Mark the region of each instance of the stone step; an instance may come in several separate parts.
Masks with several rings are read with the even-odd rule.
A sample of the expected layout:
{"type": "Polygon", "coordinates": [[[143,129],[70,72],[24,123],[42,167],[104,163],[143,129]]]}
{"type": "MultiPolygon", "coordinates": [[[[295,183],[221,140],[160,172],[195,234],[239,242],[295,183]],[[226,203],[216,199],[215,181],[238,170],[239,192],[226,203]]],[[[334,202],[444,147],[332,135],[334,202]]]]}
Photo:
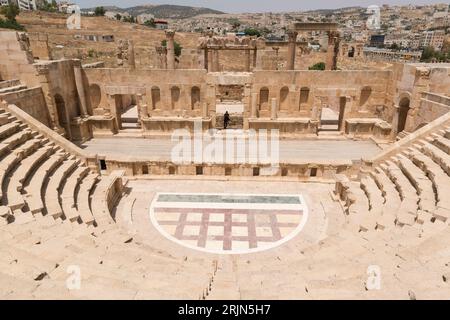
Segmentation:
{"type": "Polygon", "coordinates": [[[63,211],[60,202],[59,196],[63,186],[66,180],[66,178],[79,163],[79,160],[75,160],[67,159],[69,160],[64,160],[62,164],[55,170],[50,178],[46,189],[44,192],[45,207],[48,214],[55,218],[59,218],[63,216],[63,211]]]}
{"type": "Polygon", "coordinates": [[[398,165],[404,174],[415,188],[419,196],[419,208],[430,213],[436,209],[436,198],[431,180],[429,179],[419,167],[415,166],[413,162],[404,156],[402,155],[398,155],[395,160],[398,165]]]}
{"type": "Polygon", "coordinates": [[[393,226],[395,219],[391,213],[384,210],[385,203],[385,199],[383,196],[381,191],[372,176],[368,175],[368,176],[361,178],[361,187],[366,194],[369,200],[370,210],[369,214],[361,223],[361,230],[366,231],[377,229],[383,230],[389,227],[393,226]]]}
{"type": "Polygon", "coordinates": [[[17,86],[21,84],[21,83],[19,79],[12,79],[10,80],[6,80],[0,81],[0,89],[2,89],[17,86]]]}
{"type": "Polygon", "coordinates": [[[435,191],[436,201],[436,205],[437,209],[433,213],[434,217],[441,220],[445,222],[450,216],[450,197],[447,196],[449,193],[450,178],[443,170],[440,166],[429,157],[422,153],[416,148],[409,148],[408,153],[409,156],[415,164],[425,172],[433,184],[433,188],[435,191]]]}
{"type": "Polygon", "coordinates": [[[41,166],[37,168],[35,173],[32,177],[28,185],[24,188],[26,193],[25,200],[30,210],[34,214],[42,214],[44,209],[44,205],[42,197],[42,190],[51,172],[58,166],[62,163],[68,154],[56,153],[49,157],[48,160],[41,164],[41,166]]]}
{"type": "Polygon", "coordinates": [[[0,139],[4,140],[5,139],[8,137],[9,137],[14,133],[15,133],[19,130],[20,126],[18,123],[13,123],[15,122],[9,123],[9,122],[0,126],[0,139]]]}
{"type": "Polygon", "coordinates": [[[426,155],[430,157],[433,161],[440,165],[443,170],[449,175],[450,175],[450,155],[446,153],[434,145],[425,140],[421,140],[420,143],[421,144],[420,151],[421,151],[426,155]]]}
{"type": "Polygon", "coordinates": [[[93,225],[95,222],[95,220],[91,210],[90,201],[90,197],[95,186],[98,181],[99,177],[97,173],[91,173],[84,179],[80,185],[77,197],[77,201],[76,201],[79,214],[82,222],[88,225],[93,225]]]}
{"type": "Polygon", "coordinates": [[[436,134],[433,134],[431,139],[429,141],[444,152],[449,155],[450,155],[450,140],[444,137],[440,136],[436,134]]]}
{"type": "Polygon", "coordinates": [[[1,143],[8,146],[9,150],[12,150],[17,146],[23,143],[29,139],[30,139],[31,135],[31,131],[30,130],[26,130],[24,131],[20,131],[3,140],[1,143]]]}
{"type": "Polygon", "coordinates": [[[0,95],[3,94],[9,93],[22,90],[27,88],[27,86],[25,85],[16,85],[14,86],[7,87],[3,88],[0,88],[0,95]]]}
{"type": "Polygon", "coordinates": [[[25,206],[25,202],[24,198],[21,193],[23,186],[24,181],[32,174],[38,164],[49,157],[48,156],[53,152],[52,148],[45,147],[38,150],[37,151],[21,161],[20,164],[12,174],[8,186],[7,192],[8,202],[8,206],[13,210],[20,209],[25,206]]]}
{"type": "Polygon", "coordinates": [[[89,173],[89,168],[82,166],[77,168],[66,178],[66,182],[62,188],[60,197],[62,202],[62,207],[66,218],[73,222],[80,220],[80,214],[76,206],[76,190],[79,185],[81,180],[89,173]]]}
{"type": "Polygon", "coordinates": [[[382,194],[385,200],[383,212],[390,212],[395,214],[400,206],[401,200],[400,196],[395,186],[386,174],[381,168],[375,168],[374,172],[371,172],[371,175],[377,185],[382,192],[382,194]]]}

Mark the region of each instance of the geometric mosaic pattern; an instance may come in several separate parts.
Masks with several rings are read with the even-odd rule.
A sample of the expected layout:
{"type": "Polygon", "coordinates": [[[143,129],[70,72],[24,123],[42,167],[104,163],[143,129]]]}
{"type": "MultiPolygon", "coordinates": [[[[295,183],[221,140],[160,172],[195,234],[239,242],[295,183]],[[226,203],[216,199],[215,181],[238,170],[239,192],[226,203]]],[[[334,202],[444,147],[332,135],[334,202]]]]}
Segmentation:
{"type": "Polygon", "coordinates": [[[307,215],[307,209],[302,197],[298,195],[268,195],[214,194],[160,193],[155,196],[150,209],[150,216],[153,224],[164,236],[184,246],[201,251],[223,254],[240,254],[266,250],[279,245],[297,235],[306,223],[307,215]]]}

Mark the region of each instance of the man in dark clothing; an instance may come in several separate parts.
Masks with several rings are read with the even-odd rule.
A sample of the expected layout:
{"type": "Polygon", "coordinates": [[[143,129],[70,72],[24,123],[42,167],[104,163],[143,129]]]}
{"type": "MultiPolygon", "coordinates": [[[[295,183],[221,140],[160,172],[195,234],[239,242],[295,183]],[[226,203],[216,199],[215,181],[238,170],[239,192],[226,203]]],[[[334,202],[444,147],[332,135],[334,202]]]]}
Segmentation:
{"type": "Polygon", "coordinates": [[[230,121],[230,117],[228,111],[226,111],[224,115],[224,129],[227,129],[228,125],[230,121]]]}

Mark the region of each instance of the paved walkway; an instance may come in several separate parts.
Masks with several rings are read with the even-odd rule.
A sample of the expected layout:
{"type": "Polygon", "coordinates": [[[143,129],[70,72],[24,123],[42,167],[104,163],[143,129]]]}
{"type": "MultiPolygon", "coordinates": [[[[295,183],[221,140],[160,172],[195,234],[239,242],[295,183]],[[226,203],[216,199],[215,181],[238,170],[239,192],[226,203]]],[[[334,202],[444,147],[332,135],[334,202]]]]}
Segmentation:
{"type": "MultiPolygon", "coordinates": [[[[340,160],[358,160],[376,155],[381,150],[374,142],[370,141],[336,140],[279,140],[279,158],[280,162],[300,162],[306,160],[317,161],[340,160]]],[[[117,157],[130,157],[148,160],[170,160],[172,149],[176,146],[177,142],[173,142],[168,138],[153,138],[149,139],[139,138],[97,138],[89,141],[81,146],[89,152],[112,158],[117,157]]],[[[248,152],[248,143],[245,144],[248,152]]],[[[204,147],[208,144],[204,143],[204,147]]]]}

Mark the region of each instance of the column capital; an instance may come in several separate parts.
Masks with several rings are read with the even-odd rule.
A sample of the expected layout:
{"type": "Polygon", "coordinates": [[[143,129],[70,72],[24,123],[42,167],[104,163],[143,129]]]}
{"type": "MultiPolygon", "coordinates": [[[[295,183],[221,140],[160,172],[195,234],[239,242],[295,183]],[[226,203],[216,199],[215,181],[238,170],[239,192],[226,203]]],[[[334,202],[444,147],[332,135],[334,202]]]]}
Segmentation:
{"type": "Polygon", "coordinates": [[[166,30],[165,33],[166,37],[170,39],[173,39],[175,34],[175,31],[173,30],[166,30]]]}
{"type": "Polygon", "coordinates": [[[298,33],[297,31],[293,30],[287,30],[286,33],[288,36],[288,42],[296,42],[297,37],[298,33]]]}

